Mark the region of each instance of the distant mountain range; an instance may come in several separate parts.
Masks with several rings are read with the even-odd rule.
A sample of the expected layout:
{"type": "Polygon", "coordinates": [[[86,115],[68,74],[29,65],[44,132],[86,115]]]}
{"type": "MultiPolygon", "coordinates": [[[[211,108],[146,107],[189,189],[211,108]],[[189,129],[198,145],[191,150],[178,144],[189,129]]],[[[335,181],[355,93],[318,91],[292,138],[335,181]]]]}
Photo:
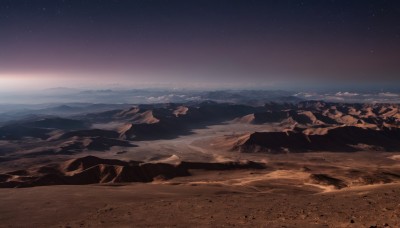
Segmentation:
{"type": "MultiPolygon", "coordinates": [[[[273,90],[218,90],[210,91],[166,89],[148,89],[114,90],[109,89],[99,90],[82,90],[61,87],[59,88],[53,88],[38,92],[27,93],[2,93],[0,97],[0,114],[10,113],[15,113],[19,114],[24,112],[33,111],[45,113],[47,111],[42,109],[49,109],[64,105],[75,108],[88,106],[94,104],[114,105],[131,104],[183,103],[200,102],[209,100],[224,103],[247,104],[245,105],[262,106],[265,102],[290,103],[294,103],[307,100],[319,100],[329,102],[354,103],[400,103],[400,93],[391,91],[332,91],[328,92],[320,91],[295,91],[273,90]]],[[[62,115],[61,113],[54,110],[53,114],[62,115]]],[[[0,115],[0,122],[5,118],[0,115]]]]}

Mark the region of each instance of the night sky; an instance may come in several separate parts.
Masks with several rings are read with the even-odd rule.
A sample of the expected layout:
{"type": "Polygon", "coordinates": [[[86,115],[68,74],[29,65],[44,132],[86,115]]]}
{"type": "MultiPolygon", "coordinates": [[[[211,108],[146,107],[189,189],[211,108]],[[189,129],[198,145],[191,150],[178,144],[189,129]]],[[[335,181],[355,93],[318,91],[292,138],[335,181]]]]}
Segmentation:
{"type": "Polygon", "coordinates": [[[0,84],[10,86],[29,81],[34,81],[44,87],[67,85],[122,85],[161,84],[192,85],[272,86],[287,85],[366,84],[383,84],[400,85],[400,1],[378,0],[373,1],[329,0],[300,1],[288,0],[263,1],[243,0],[184,1],[162,0],[131,1],[81,0],[72,1],[64,0],[0,0],[0,84]]]}

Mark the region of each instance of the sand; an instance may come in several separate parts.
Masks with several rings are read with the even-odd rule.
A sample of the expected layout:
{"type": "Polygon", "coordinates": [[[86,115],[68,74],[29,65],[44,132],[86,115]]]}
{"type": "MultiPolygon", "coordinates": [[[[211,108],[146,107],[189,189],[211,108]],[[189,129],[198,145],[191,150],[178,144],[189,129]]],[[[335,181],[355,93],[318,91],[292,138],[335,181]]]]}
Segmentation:
{"type": "Polygon", "coordinates": [[[1,201],[0,214],[1,227],[186,227],[190,226],[201,227],[223,227],[227,226],[252,227],[384,227],[400,227],[400,207],[399,184],[375,185],[320,193],[318,189],[312,186],[306,188],[275,185],[273,183],[236,185],[229,186],[220,184],[211,183],[183,184],[177,181],[172,183],[134,184],[122,186],[106,186],[102,185],[78,186],[52,186],[18,189],[0,189],[0,197],[1,201]]]}
{"type": "MultiPolygon", "coordinates": [[[[369,142],[374,142],[375,129],[380,124],[368,123],[370,117],[374,121],[383,121],[384,126],[398,127],[398,106],[350,108],[337,105],[325,107],[317,104],[313,111],[288,112],[284,111],[248,114],[219,124],[199,127],[167,139],[158,136],[147,140],[128,141],[133,145],[123,145],[126,132],[137,127],[156,126],[166,120],[159,117],[160,113],[149,111],[142,112],[136,107],[116,113],[109,125],[99,125],[103,130],[79,130],[69,133],[50,132],[54,138],[66,138],[60,145],[58,141],[25,138],[21,145],[15,141],[0,141],[1,149],[5,151],[15,151],[15,154],[6,154],[0,166],[0,180],[14,181],[32,178],[41,170],[61,172],[61,176],[78,176],[69,182],[43,182],[27,188],[0,188],[0,227],[223,227],[227,226],[252,227],[400,227],[400,152],[393,149],[395,144],[385,145],[387,150],[361,143],[349,146],[357,150],[317,150],[305,151],[279,147],[275,153],[253,153],[259,150],[241,150],[241,146],[245,144],[255,132],[266,135],[270,132],[281,132],[282,138],[295,133],[312,141],[325,136],[330,137],[323,145],[332,140],[337,144],[342,141],[344,133],[350,135],[354,142],[365,142],[357,139],[361,134],[353,134],[351,130],[357,127],[359,132],[373,132],[369,142]],[[141,178],[122,178],[128,169],[140,170],[141,178]],[[59,148],[71,153],[48,153],[51,148],[59,148]],[[331,137],[328,133],[340,127],[346,130],[331,137]],[[240,164],[263,164],[262,170],[240,164]],[[181,166],[185,167],[184,172],[176,176],[175,168],[181,166]],[[222,164],[237,164],[233,170],[227,168],[222,164]],[[279,121],[268,122],[268,117],[279,121]],[[41,183],[49,186],[37,186],[41,183]],[[324,126],[322,120],[328,122],[324,126]]],[[[187,107],[180,106],[170,110],[172,119],[189,117],[191,113],[187,107]]],[[[16,139],[21,135],[25,131],[16,131],[16,139]]],[[[107,115],[101,114],[99,118],[108,119],[107,115]]],[[[265,148],[278,140],[271,140],[265,148]]]]}

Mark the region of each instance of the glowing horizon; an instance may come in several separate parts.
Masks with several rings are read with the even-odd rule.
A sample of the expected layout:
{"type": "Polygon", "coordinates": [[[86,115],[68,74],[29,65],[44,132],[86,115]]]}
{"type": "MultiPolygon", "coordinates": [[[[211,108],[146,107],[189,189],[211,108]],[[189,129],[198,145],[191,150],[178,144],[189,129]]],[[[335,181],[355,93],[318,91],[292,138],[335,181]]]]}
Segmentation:
{"type": "Polygon", "coordinates": [[[213,1],[197,2],[176,0],[166,4],[162,1],[103,1],[96,3],[96,7],[89,1],[74,1],[45,0],[39,1],[7,1],[0,9],[2,34],[0,38],[0,89],[31,89],[63,86],[103,88],[108,86],[173,85],[216,87],[241,86],[245,87],[278,85],[320,85],[395,84],[400,87],[400,32],[398,24],[400,18],[394,2],[351,2],[345,3],[329,1],[323,3],[305,2],[301,5],[293,1],[278,1],[274,3],[267,1],[249,4],[245,1],[213,1]]]}

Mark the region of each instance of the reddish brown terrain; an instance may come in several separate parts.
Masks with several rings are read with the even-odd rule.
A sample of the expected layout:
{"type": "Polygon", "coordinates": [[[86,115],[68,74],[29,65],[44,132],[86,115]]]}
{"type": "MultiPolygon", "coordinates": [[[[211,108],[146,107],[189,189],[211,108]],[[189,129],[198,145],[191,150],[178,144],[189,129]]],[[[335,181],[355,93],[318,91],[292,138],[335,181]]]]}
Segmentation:
{"type": "Polygon", "coordinates": [[[203,226],[330,227],[400,227],[400,201],[398,191],[400,184],[400,114],[398,105],[388,104],[346,104],[306,101],[297,103],[268,103],[264,106],[252,106],[210,102],[186,104],[141,105],[121,110],[115,109],[99,112],[74,114],[67,117],[43,116],[9,122],[0,127],[0,201],[0,227],[62,227],[203,226]]]}

